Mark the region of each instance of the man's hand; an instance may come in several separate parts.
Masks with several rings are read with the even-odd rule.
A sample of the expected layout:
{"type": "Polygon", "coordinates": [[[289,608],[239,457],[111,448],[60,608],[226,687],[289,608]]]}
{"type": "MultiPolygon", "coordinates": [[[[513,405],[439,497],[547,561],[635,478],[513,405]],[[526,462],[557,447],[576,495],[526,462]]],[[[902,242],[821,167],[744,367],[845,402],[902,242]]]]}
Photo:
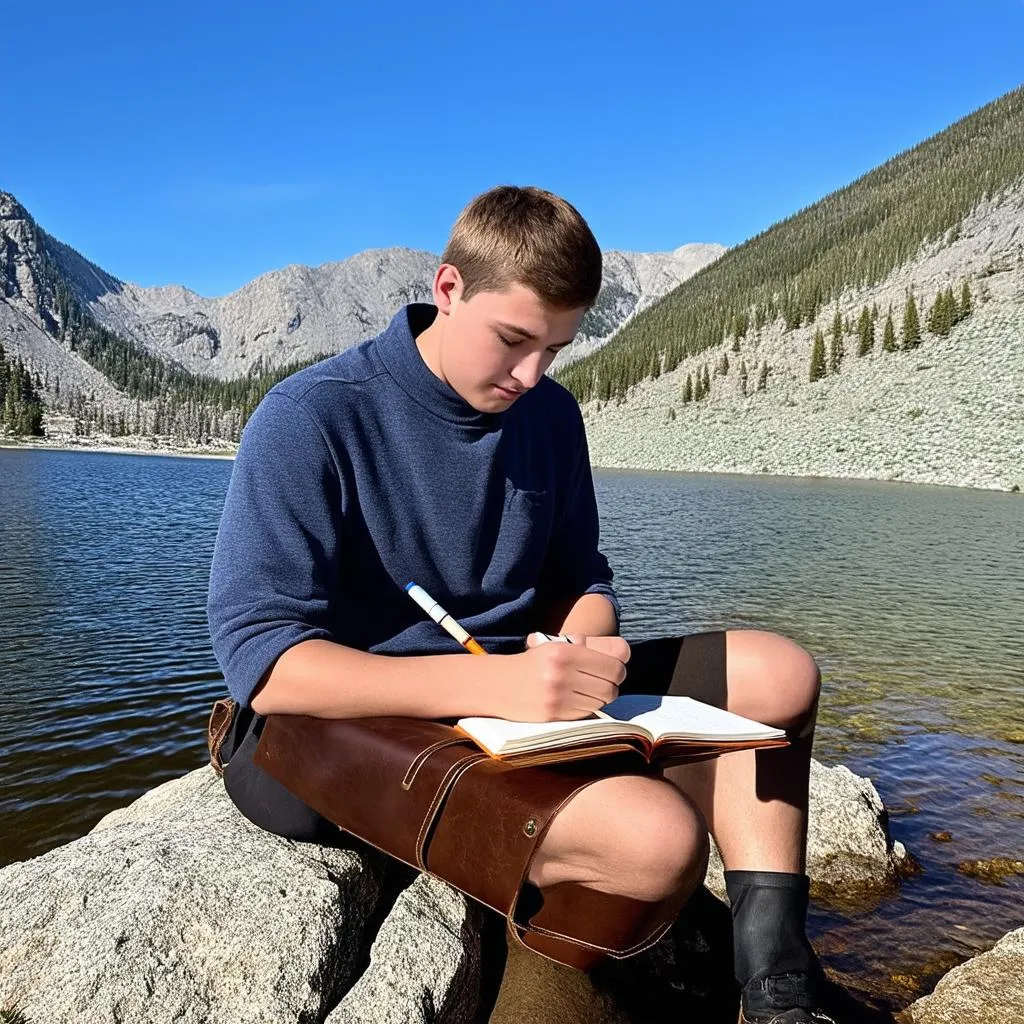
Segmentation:
{"type": "Polygon", "coordinates": [[[628,643],[620,637],[569,635],[571,643],[545,642],[528,638],[528,649],[522,654],[492,657],[498,677],[494,679],[494,716],[514,721],[553,721],[583,719],[618,696],[618,685],[624,680],[630,652],[628,643]]]}

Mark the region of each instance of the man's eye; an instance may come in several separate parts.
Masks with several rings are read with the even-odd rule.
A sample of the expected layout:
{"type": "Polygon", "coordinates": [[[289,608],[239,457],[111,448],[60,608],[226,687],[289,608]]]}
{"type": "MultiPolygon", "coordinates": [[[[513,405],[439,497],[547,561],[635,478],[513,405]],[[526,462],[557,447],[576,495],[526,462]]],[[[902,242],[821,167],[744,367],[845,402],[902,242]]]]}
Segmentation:
{"type": "Polygon", "coordinates": [[[520,342],[512,341],[500,334],[496,335],[500,341],[504,346],[509,347],[514,347],[520,342]]]}

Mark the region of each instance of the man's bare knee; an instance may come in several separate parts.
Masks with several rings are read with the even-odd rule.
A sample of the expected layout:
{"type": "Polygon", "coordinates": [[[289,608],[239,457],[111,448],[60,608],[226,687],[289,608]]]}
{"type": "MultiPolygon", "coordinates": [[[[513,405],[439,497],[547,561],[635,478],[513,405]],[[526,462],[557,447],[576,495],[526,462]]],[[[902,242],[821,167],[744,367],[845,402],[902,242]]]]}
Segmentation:
{"type": "Polygon", "coordinates": [[[703,819],[692,803],[670,784],[651,778],[615,777],[596,783],[579,793],[555,819],[531,867],[530,880],[541,887],[571,880],[608,892],[655,902],[670,897],[685,887],[696,887],[705,870],[708,851],[707,829],[703,819]]]}
{"type": "Polygon", "coordinates": [[[669,784],[662,785],[671,789],[671,798],[650,808],[650,817],[647,827],[638,829],[627,836],[620,835],[616,837],[622,848],[621,858],[614,863],[611,881],[616,885],[615,891],[641,899],[655,901],[670,898],[684,888],[693,889],[699,883],[706,869],[709,849],[707,827],[702,816],[689,799],[669,784]]]}
{"type": "Polygon", "coordinates": [[[728,706],[730,710],[773,726],[801,732],[813,727],[821,680],[820,671],[812,655],[796,642],[780,634],[757,630],[730,630],[727,634],[727,664],[728,706]]]}

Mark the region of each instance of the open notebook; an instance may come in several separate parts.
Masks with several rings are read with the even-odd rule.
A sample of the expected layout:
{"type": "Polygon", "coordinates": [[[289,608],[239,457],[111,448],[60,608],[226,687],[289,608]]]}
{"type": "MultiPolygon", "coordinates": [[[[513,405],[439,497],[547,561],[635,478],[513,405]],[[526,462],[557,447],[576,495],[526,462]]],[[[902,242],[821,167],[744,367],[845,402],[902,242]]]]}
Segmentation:
{"type": "Polygon", "coordinates": [[[475,717],[459,719],[456,727],[493,757],[519,764],[538,764],[572,760],[624,751],[637,751],[652,763],[679,763],[706,758],[737,749],[785,746],[787,742],[784,732],[687,697],[630,695],[617,698],[588,719],[539,723],[510,721],[496,718],[475,717]]]}

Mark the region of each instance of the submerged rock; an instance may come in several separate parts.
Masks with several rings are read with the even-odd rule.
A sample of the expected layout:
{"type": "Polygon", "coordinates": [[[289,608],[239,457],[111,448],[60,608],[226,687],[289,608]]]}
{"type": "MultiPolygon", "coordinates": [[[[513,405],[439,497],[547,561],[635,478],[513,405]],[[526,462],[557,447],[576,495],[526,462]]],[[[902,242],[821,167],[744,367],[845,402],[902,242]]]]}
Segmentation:
{"type": "Polygon", "coordinates": [[[967,860],[957,864],[957,872],[990,884],[1003,885],[1008,878],[1015,876],[1024,875],[1024,861],[1003,857],[998,857],[985,860],[967,860]]]}
{"type": "MultiPolygon", "coordinates": [[[[148,1024],[255,1024],[390,1022],[406,1024],[471,1024],[480,998],[482,961],[487,956],[484,909],[438,879],[408,873],[413,883],[396,893],[386,857],[362,847],[346,849],[289,841],[260,830],[237,811],[211,768],[205,767],[162,785],[102,819],[88,835],[41,856],[0,869],[0,1005],[15,1003],[33,1024],[141,1022],[148,1024]]],[[[667,1010],[706,1019],[702,1009],[732,998],[728,910],[700,891],[667,938],[645,954],[603,966],[596,977],[630,1019],[654,1022],[667,1010]]],[[[906,852],[889,840],[882,804],[871,784],[847,771],[816,766],[813,772],[809,867],[815,886],[830,891],[891,883],[906,852]]]]}

